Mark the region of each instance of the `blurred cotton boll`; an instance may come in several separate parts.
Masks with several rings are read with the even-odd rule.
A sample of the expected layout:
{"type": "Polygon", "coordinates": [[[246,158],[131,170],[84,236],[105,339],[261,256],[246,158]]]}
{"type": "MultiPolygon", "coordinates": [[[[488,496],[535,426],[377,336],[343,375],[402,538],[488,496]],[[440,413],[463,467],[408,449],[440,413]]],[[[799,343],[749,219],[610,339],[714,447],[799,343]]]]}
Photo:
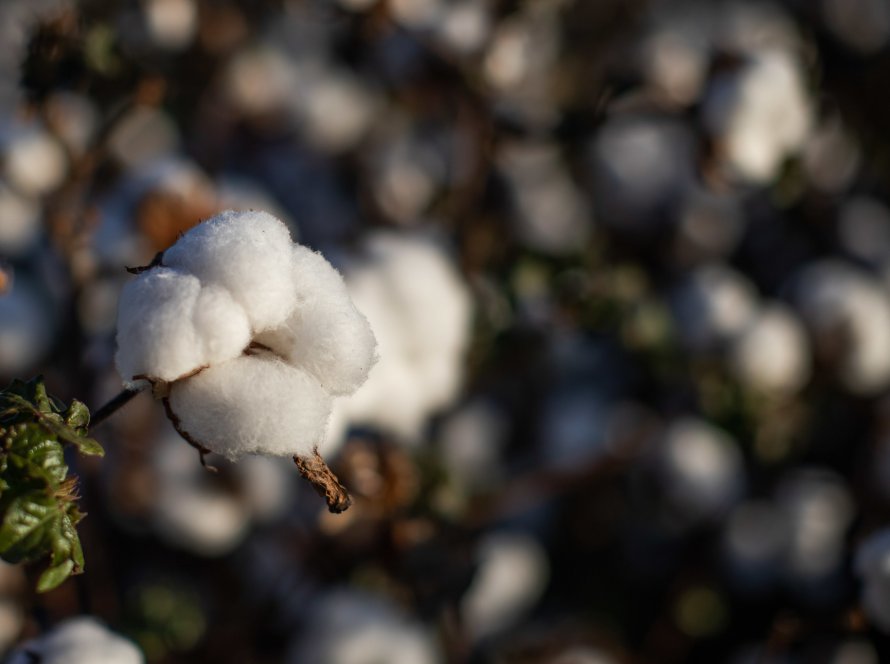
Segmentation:
{"type": "Polygon", "coordinates": [[[500,169],[509,183],[517,224],[517,232],[522,241],[532,248],[549,253],[562,254],[582,251],[590,235],[591,215],[584,198],[565,168],[556,145],[542,142],[509,142],[498,151],[497,161],[500,169]]]}
{"type": "Polygon", "coordinates": [[[669,25],[657,28],[642,44],[642,70],[647,82],[672,102],[681,105],[689,105],[697,100],[706,78],[709,58],[708,46],[705,39],[691,29],[683,30],[686,26],[669,25]]]}
{"type": "Polygon", "coordinates": [[[719,350],[753,321],[757,311],[757,294],[753,285],[742,275],[726,265],[718,263],[698,267],[671,295],[671,307],[683,341],[692,351],[707,352],[719,350]]]}
{"type": "Polygon", "coordinates": [[[25,254],[34,246],[41,232],[40,206],[37,202],[21,195],[11,188],[0,181],[0,239],[0,254],[7,256],[17,256],[25,254]]]}
{"type": "Polygon", "coordinates": [[[864,609],[870,621],[884,632],[890,632],[890,530],[884,529],[871,535],[859,545],[855,559],[855,571],[862,581],[861,596],[864,609]]]}
{"type": "Polygon", "coordinates": [[[859,195],[851,197],[844,202],[839,214],[838,225],[838,235],[841,246],[853,257],[873,266],[890,265],[890,209],[880,201],[872,197],[859,195]]]}
{"type": "Polygon", "coordinates": [[[673,252],[676,262],[683,266],[693,265],[697,263],[722,259],[734,249],[744,229],[744,219],[739,201],[735,197],[717,195],[701,189],[689,189],[680,210],[674,241],[673,252]]]}
{"type": "Polygon", "coordinates": [[[155,446],[155,463],[157,475],[156,498],[153,511],[153,522],[156,530],[170,544],[203,556],[218,556],[230,552],[245,538],[249,526],[249,511],[233,494],[223,490],[215,476],[209,477],[206,470],[197,462],[195,450],[173,432],[169,432],[155,446]]]}
{"type": "Polygon", "coordinates": [[[485,1],[471,0],[459,0],[448,4],[436,26],[436,31],[439,38],[446,46],[460,54],[470,54],[478,52],[485,44],[491,29],[491,23],[490,10],[485,1]]]}
{"type": "Polygon", "coordinates": [[[730,350],[729,360],[733,373],[741,383],[755,390],[771,394],[787,394],[797,392],[809,379],[811,371],[811,358],[808,338],[802,324],[791,310],[780,304],[771,304],[764,307],[733,341],[730,350]]]}
{"type": "Polygon", "coordinates": [[[751,183],[765,184],[775,177],[783,161],[801,151],[809,134],[812,122],[811,103],[804,86],[803,75],[797,62],[786,52],[766,50],[753,55],[737,69],[719,75],[714,81],[705,98],[703,109],[705,123],[718,143],[719,151],[731,174],[751,183]]]}
{"type": "Polygon", "coordinates": [[[63,148],[56,138],[40,127],[14,128],[3,143],[3,152],[4,170],[9,182],[20,192],[27,196],[38,197],[49,193],[57,188],[67,175],[69,166],[67,157],[63,148]]]}
{"type": "Polygon", "coordinates": [[[424,29],[431,28],[438,23],[444,8],[442,0],[387,0],[389,9],[396,21],[411,29],[424,29]]]}
{"type": "Polygon", "coordinates": [[[717,13],[715,24],[715,46],[723,50],[740,54],[752,55],[767,50],[776,50],[796,54],[802,47],[801,38],[791,18],[777,3],[766,1],[735,0],[728,2],[712,4],[717,13]]]}
{"type": "Polygon", "coordinates": [[[336,401],[329,444],[336,445],[347,423],[371,425],[396,434],[407,440],[417,440],[428,417],[451,403],[462,385],[464,356],[469,340],[472,306],[471,295],[468,287],[446,253],[436,244],[418,236],[382,232],[369,236],[365,244],[366,254],[345,268],[345,278],[349,293],[358,310],[366,316],[377,338],[379,360],[370,373],[367,382],[350,397],[336,401]]]}
{"type": "Polygon", "coordinates": [[[879,655],[874,644],[863,638],[848,639],[836,647],[829,664],[880,664],[880,660],[879,655]]]}
{"type": "Polygon", "coordinates": [[[639,232],[648,230],[659,221],[658,211],[668,207],[693,180],[693,141],[689,130],[683,125],[671,119],[651,118],[644,116],[618,115],[603,126],[591,146],[590,157],[593,171],[595,200],[604,213],[602,217],[603,221],[620,229],[639,232]]]}
{"type": "Polygon", "coordinates": [[[60,92],[53,95],[47,102],[47,121],[48,125],[73,155],[82,155],[89,147],[98,128],[99,114],[95,105],[89,97],[75,93],[65,92],[60,92]]]}
{"type": "Polygon", "coordinates": [[[368,130],[380,105],[376,96],[362,80],[345,72],[323,68],[308,74],[304,74],[302,84],[294,96],[295,113],[302,125],[307,140],[327,152],[341,152],[355,146],[368,130]]]}
{"type": "Polygon", "coordinates": [[[818,584],[825,581],[838,570],[843,560],[845,536],[854,516],[854,503],[849,491],[841,478],[831,471],[811,469],[797,469],[784,478],[777,490],[776,501],[784,513],[788,529],[789,545],[786,560],[786,569],[791,581],[797,584],[818,584]]]}
{"type": "Polygon", "coordinates": [[[796,306],[811,333],[817,355],[831,367],[844,387],[855,394],[873,394],[890,384],[890,344],[886,343],[890,335],[890,298],[885,288],[867,273],[843,262],[829,260],[810,264],[791,281],[796,306]]]}
{"type": "Polygon", "coordinates": [[[871,55],[885,46],[890,36],[890,6],[883,0],[821,0],[821,8],[826,26],[836,37],[848,47],[864,55],[871,55]]]}
{"type": "Polygon", "coordinates": [[[115,159],[127,169],[135,169],[170,156],[178,149],[180,138],[177,126],[171,117],[164,111],[150,106],[134,106],[116,122],[108,138],[108,149],[115,159]]]}
{"type": "Polygon", "coordinates": [[[286,108],[292,96],[298,75],[295,65],[286,54],[277,47],[268,43],[260,43],[241,50],[230,60],[225,70],[221,81],[224,92],[235,109],[246,115],[263,114],[286,108]]]}
{"type": "Polygon", "coordinates": [[[76,617],[64,621],[47,633],[28,642],[12,654],[9,664],[30,664],[38,660],[41,664],[144,664],[145,658],[136,646],[129,640],[111,631],[91,617],[76,617]]]}
{"type": "Polygon", "coordinates": [[[825,121],[812,132],[803,152],[804,167],[811,182],[820,190],[830,193],[839,193],[849,186],[859,169],[861,161],[861,151],[854,138],[838,119],[825,121]]]}
{"type": "Polygon", "coordinates": [[[406,224],[414,222],[426,211],[443,182],[447,168],[445,158],[431,141],[425,141],[422,137],[413,135],[407,128],[401,132],[386,138],[372,150],[370,162],[367,166],[375,200],[383,212],[393,220],[406,224]]]}
{"type": "Polygon", "coordinates": [[[439,454],[450,472],[452,478],[462,485],[475,489],[484,489],[503,476],[501,457],[506,440],[508,423],[505,415],[493,406],[480,399],[466,404],[446,418],[439,429],[438,442],[439,454]]]}
{"type": "Polygon", "coordinates": [[[153,42],[165,49],[172,50],[181,50],[187,47],[193,39],[197,29],[198,21],[198,9],[194,0],[143,0],[142,5],[147,28],[153,42]]]}
{"type": "Polygon", "coordinates": [[[495,532],[487,535],[478,548],[476,574],[461,603],[461,614],[463,622],[477,639],[492,635],[515,625],[540,597],[546,588],[549,572],[549,566],[545,551],[533,537],[521,533],[495,532]]]}
{"type": "Polygon", "coordinates": [[[705,421],[694,417],[686,417],[672,422],[665,431],[656,452],[657,473],[672,516],[682,522],[691,523],[718,518],[726,513],[741,496],[744,490],[744,468],[741,453],[736,443],[728,434],[705,421]]]}
{"type": "Polygon", "coordinates": [[[312,608],[310,621],[302,636],[292,647],[286,661],[290,664],[305,664],[311,662],[330,664],[439,664],[442,660],[429,630],[423,625],[402,614],[396,606],[384,599],[354,591],[344,589],[331,592],[312,608]]]}
{"type": "Polygon", "coordinates": [[[55,331],[55,320],[46,297],[25,277],[17,275],[10,292],[0,295],[0,374],[8,376],[19,374],[33,369],[49,350],[53,340],[55,331]]]}
{"type": "Polygon", "coordinates": [[[738,587],[745,592],[755,592],[764,590],[780,577],[788,539],[786,523],[784,515],[775,504],[769,501],[760,500],[742,503],[732,511],[727,521],[723,539],[724,553],[729,570],[738,587]]]}

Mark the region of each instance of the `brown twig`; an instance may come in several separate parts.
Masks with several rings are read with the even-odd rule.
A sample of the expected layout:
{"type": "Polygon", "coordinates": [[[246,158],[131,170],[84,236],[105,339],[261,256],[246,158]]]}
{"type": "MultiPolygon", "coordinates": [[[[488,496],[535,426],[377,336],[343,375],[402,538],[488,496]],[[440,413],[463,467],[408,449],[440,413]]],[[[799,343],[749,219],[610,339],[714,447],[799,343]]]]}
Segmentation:
{"type": "Polygon", "coordinates": [[[351,506],[351,497],[346,489],[326,464],[316,448],[313,452],[311,457],[303,457],[295,455],[293,459],[301,475],[312,484],[318,494],[326,500],[330,513],[342,513],[351,506]]]}
{"type": "Polygon", "coordinates": [[[214,466],[206,464],[205,456],[211,452],[211,450],[192,437],[182,426],[181,421],[173,410],[168,397],[163,397],[161,400],[164,407],[166,416],[171,423],[178,434],[190,445],[198,451],[201,465],[211,472],[218,472],[218,469],[214,466]]]}
{"type": "Polygon", "coordinates": [[[162,265],[163,256],[164,252],[162,251],[157,253],[149,264],[145,266],[127,267],[125,268],[128,273],[137,275],[154,268],[162,265]]]}

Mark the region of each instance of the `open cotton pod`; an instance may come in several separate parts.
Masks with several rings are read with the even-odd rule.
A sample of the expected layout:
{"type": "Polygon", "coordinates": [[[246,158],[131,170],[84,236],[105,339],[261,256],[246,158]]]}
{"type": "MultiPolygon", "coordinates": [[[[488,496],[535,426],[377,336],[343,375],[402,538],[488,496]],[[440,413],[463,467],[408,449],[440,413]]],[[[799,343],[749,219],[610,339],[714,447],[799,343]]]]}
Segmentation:
{"type": "Polygon", "coordinates": [[[124,288],[119,305],[116,364],[126,386],[133,391],[150,383],[156,397],[162,399],[167,415],[180,435],[203,455],[212,451],[233,460],[245,454],[293,456],[299,469],[327,499],[331,511],[341,511],[349,505],[349,496],[327,467],[317,450],[324,442],[334,396],[349,395],[363,384],[376,359],[376,340],[367,320],[354,306],[339,274],[322,256],[292,242],[286,225],[266,212],[226,210],[193,228],[147,266],[130,270],[138,276],[124,288]]]}

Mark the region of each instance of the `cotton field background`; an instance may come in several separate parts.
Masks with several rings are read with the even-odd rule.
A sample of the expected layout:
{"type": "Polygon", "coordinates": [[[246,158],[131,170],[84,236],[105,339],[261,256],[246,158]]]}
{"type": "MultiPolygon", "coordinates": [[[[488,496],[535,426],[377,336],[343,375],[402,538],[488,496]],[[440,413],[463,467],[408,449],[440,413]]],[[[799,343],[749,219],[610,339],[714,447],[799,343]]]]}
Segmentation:
{"type": "Polygon", "coordinates": [[[890,661],[890,53],[890,5],[884,0],[749,2],[641,0],[3,0],[0,9],[0,382],[43,374],[51,393],[99,408],[123,387],[114,363],[118,299],[131,267],[145,265],[197,222],[225,209],[264,210],[285,222],[294,240],[322,253],[343,275],[349,295],[375,331],[380,358],[362,389],[337,401],[328,426],[327,461],[353,496],[350,510],[332,515],[288,459],[207,457],[220,472],[207,472],[148,394],[141,394],[93,431],[107,456],[67,458],[80,483],[85,572],[45,595],[34,592],[40,566],[0,566],[0,655],[17,664],[451,664],[666,664],[682,662],[872,664],[890,661]]]}

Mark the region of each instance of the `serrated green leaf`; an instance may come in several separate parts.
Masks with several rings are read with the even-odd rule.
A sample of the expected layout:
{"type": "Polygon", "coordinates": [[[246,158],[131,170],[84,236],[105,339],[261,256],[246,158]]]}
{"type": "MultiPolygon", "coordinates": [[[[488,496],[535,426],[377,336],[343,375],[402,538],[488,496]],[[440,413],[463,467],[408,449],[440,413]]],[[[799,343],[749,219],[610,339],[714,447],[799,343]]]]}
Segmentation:
{"type": "Polygon", "coordinates": [[[67,579],[74,572],[75,564],[72,560],[68,559],[57,565],[51,566],[44,571],[38,579],[37,590],[42,593],[53,589],[57,587],[67,579]]]}
{"type": "Polygon", "coordinates": [[[63,513],[54,497],[38,491],[32,491],[14,498],[6,510],[3,523],[0,527],[0,555],[9,562],[34,561],[53,549],[52,544],[60,525],[60,518],[63,513]]]}
{"type": "Polygon", "coordinates": [[[65,480],[69,471],[65,462],[62,446],[39,425],[35,423],[27,426],[13,437],[12,443],[7,450],[6,463],[11,464],[25,477],[42,477],[50,487],[55,487],[65,480]]]}
{"type": "Polygon", "coordinates": [[[73,400],[64,417],[65,424],[73,429],[80,434],[84,434],[87,432],[90,420],[90,412],[85,404],[75,399],[73,400]]]}

